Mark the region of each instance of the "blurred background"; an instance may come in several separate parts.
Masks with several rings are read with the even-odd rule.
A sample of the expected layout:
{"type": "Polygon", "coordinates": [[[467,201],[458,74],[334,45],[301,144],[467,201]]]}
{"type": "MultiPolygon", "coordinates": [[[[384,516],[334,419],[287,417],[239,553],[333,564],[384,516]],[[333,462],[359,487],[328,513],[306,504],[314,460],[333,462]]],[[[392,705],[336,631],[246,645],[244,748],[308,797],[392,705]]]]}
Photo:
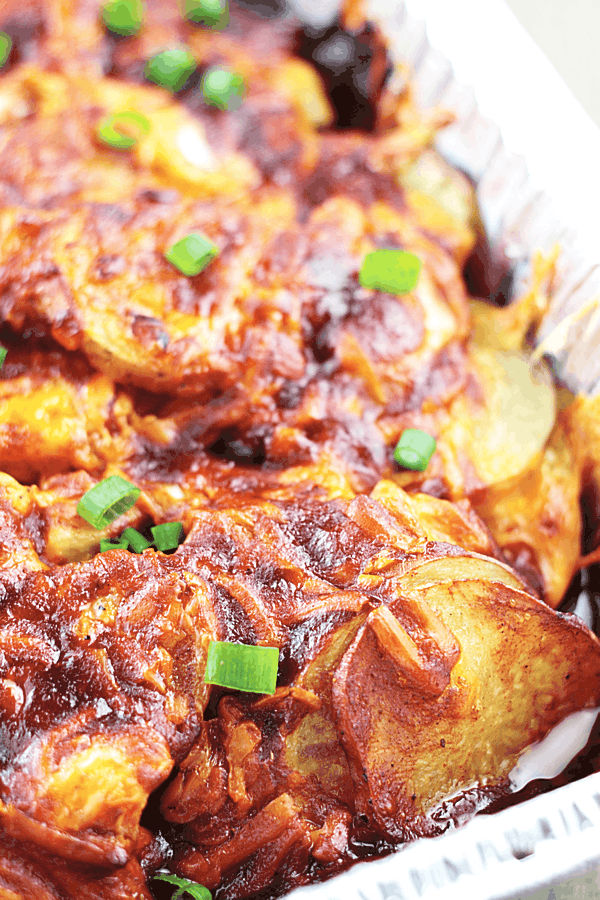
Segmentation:
{"type": "Polygon", "coordinates": [[[509,6],[561,75],[591,117],[600,127],[600,55],[598,44],[600,33],[600,0],[511,0],[506,0],[509,6]]]}

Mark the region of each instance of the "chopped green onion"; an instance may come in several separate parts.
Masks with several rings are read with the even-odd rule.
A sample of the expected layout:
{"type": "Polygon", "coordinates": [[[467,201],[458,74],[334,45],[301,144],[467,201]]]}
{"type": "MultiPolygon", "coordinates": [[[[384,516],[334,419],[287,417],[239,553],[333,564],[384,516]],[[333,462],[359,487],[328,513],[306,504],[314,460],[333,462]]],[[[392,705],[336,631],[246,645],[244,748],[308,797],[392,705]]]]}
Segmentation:
{"type": "Polygon", "coordinates": [[[0,32],[0,68],[3,67],[8,60],[12,47],[12,40],[10,36],[5,32],[0,32]]]}
{"type": "Polygon", "coordinates": [[[131,548],[136,553],[140,553],[151,546],[151,543],[138,531],[132,527],[128,527],[123,532],[121,536],[121,540],[125,539],[131,548]]]}
{"type": "Polygon", "coordinates": [[[97,135],[102,142],[114,148],[121,149],[128,149],[135,145],[141,137],[149,134],[151,126],[149,119],[145,116],[134,111],[122,111],[106,117],[98,126],[97,135]]]}
{"type": "Polygon", "coordinates": [[[100,539],[100,553],[115,549],[119,549],[128,550],[128,541],[122,538],[117,541],[113,541],[106,539],[100,539]]]}
{"type": "Polygon", "coordinates": [[[185,5],[186,18],[190,21],[203,26],[215,29],[222,29],[228,24],[228,3],[224,0],[186,0],[185,5]]]}
{"type": "Polygon", "coordinates": [[[194,276],[202,272],[213,259],[219,255],[219,250],[210,240],[200,233],[195,232],[188,235],[177,242],[165,253],[165,258],[185,275],[194,276]]]}
{"type": "Polygon", "coordinates": [[[0,345],[0,367],[1,369],[5,361],[8,351],[4,346],[0,345]]]}
{"type": "Polygon", "coordinates": [[[180,878],[173,875],[160,873],[154,875],[152,879],[166,882],[177,886],[178,890],[172,895],[171,900],[183,897],[185,893],[189,894],[192,900],[212,900],[211,892],[207,888],[202,885],[185,878],[180,878]]]}
{"type": "Polygon", "coordinates": [[[275,693],[279,656],[279,649],[275,647],[267,647],[215,641],[209,644],[204,682],[253,693],[270,694],[275,693]]]}
{"type": "Polygon", "coordinates": [[[209,105],[215,106],[222,110],[233,111],[241,105],[245,91],[245,85],[242,76],[227,69],[214,67],[206,71],[201,83],[201,89],[205,102],[209,105]]]}
{"type": "Polygon", "coordinates": [[[107,30],[116,34],[123,36],[130,36],[134,35],[141,29],[143,22],[143,3],[139,0],[111,0],[103,6],[102,17],[107,30]]]}
{"type": "Polygon", "coordinates": [[[183,530],[182,522],[172,522],[158,525],[151,528],[151,532],[156,546],[159,551],[164,552],[178,548],[180,538],[183,530]]]}
{"type": "Polygon", "coordinates": [[[151,81],[175,93],[183,88],[196,68],[196,62],[191,52],[186,47],[175,47],[161,52],[148,61],[145,71],[146,77],[151,81]]]}
{"type": "Polygon", "coordinates": [[[398,295],[407,293],[414,289],[418,281],[421,268],[421,260],[415,255],[402,250],[388,249],[380,249],[367,254],[364,259],[358,276],[360,284],[364,287],[398,295]]]}
{"type": "Polygon", "coordinates": [[[100,530],[112,523],[115,519],[133,506],[142,492],[133,485],[119,476],[114,475],[102,481],[86,492],[77,504],[77,513],[96,529],[100,530]]]}
{"type": "Polygon", "coordinates": [[[425,470],[436,448],[436,441],[432,436],[419,429],[406,429],[401,436],[394,451],[394,459],[401,466],[408,469],[419,471],[425,470]]]}

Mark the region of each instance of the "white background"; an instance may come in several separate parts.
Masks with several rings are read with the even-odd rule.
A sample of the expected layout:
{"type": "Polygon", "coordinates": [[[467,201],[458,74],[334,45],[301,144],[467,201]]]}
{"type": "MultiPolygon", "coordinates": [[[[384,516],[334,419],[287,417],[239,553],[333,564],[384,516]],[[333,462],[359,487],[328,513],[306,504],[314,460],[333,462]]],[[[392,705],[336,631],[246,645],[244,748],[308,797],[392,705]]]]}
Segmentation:
{"type": "Polygon", "coordinates": [[[534,39],[545,53],[592,118],[600,125],[600,0],[507,0],[508,4],[534,39]]]}

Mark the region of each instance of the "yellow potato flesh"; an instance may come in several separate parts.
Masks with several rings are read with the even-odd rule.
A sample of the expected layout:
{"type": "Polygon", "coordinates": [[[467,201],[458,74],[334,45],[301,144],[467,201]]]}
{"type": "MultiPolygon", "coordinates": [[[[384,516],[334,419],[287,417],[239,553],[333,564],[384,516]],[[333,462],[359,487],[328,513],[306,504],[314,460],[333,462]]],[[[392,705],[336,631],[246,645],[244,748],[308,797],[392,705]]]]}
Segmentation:
{"type": "Polygon", "coordinates": [[[397,613],[400,618],[407,599],[425,602],[460,643],[460,657],[452,669],[449,684],[436,696],[421,687],[378,641],[376,633],[365,624],[346,653],[334,678],[333,705],[340,736],[350,763],[358,793],[357,810],[375,818],[379,826],[396,838],[404,836],[407,823],[426,834],[428,817],[445,799],[476,786],[499,784],[506,779],[521,753],[572,711],[596,705],[600,687],[600,643],[581,626],[558,615],[526,593],[501,584],[462,578],[462,559],[455,558],[456,579],[416,588],[397,601],[397,613]]]}
{"type": "Polygon", "coordinates": [[[339,742],[331,706],[331,680],[341,658],[364,620],[365,616],[359,616],[337,630],[303,675],[300,687],[316,692],[321,701],[321,708],[307,714],[286,740],[285,761],[290,768],[301,773],[304,777],[316,776],[326,792],[343,799],[344,795],[351,797],[353,790],[345,754],[339,742]]]}
{"type": "Polygon", "coordinates": [[[456,448],[467,448],[469,459],[477,474],[482,486],[497,484],[514,477],[531,466],[543,448],[553,428],[556,416],[556,396],[549,374],[539,367],[532,368],[527,360],[519,354],[476,348],[471,348],[471,359],[481,396],[474,398],[463,393],[454,405],[449,435],[456,448]]]}
{"type": "Polygon", "coordinates": [[[472,555],[461,557],[459,566],[455,557],[443,557],[427,560],[417,560],[415,565],[398,578],[402,590],[409,590],[442,583],[478,579],[490,582],[498,582],[519,590],[525,589],[523,583],[509,566],[484,556],[472,555]]]}
{"type": "Polygon", "coordinates": [[[543,452],[535,456],[534,464],[514,478],[475,493],[471,499],[476,511],[486,523],[498,543],[511,561],[525,550],[541,576],[545,601],[554,607],[559,605],[576,570],[580,554],[581,514],[579,503],[581,488],[581,461],[569,432],[559,420],[543,452]]]}

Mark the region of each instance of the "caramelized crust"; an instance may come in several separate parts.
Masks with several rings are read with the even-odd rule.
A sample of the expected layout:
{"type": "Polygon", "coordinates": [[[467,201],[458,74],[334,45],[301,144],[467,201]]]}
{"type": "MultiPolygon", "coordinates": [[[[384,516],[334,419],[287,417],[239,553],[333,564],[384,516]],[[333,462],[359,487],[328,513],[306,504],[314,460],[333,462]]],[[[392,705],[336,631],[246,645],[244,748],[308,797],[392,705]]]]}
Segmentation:
{"type": "Polygon", "coordinates": [[[591,633],[537,601],[507,565],[474,551],[495,552],[480,523],[443,500],[436,501],[436,541],[429,538],[431,497],[406,494],[390,482],[380,484],[373,498],[327,495],[325,486],[293,490],[280,475],[242,483],[233,467],[186,514],[186,540],[174,555],[109,551],[85,563],[36,570],[35,559],[17,580],[12,569],[0,573],[4,596],[0,625],[2,657],[2,745],[5,749],[0,814],[4,835],[74,863],[110,868],[133,858],[143,838],[139,820],[151,792],[180,764],[162,799],[162,815],[171,822],[178,872],[236,896],[264,887],[294,858],[289,884],[302,883],[310,860],[332,872],[348,861],[356,814],[364,817],[372,832],[393,841],[439,832],[449,811],[441,802],[477,782],[483,797],[501,788],[520,753],[572,710],[596,704],[600,693],[600,646],[591,633]],[[258,701],[216,694],[217,717],[201,722],[210,689],[202,680],[206,648],[211,639],[281,647],[277,693],[258,701]],[[538,647],[544,648],[531,672],[529,663],[538,647]],[[453,545],[457,533],[472,550],[453,545]]]}
{"type": "Polygon", "coordinates": [[[206,885],[218,900],[273,895],[335,874],[362,855],[375,855],[416,837],[437,835],[461,820],[465,796],[478,808],[511,791],[510,774],[524,751],[573,711],[600,706],[600,642],[576,618],[553,611],[580,561],[581,484],[598,493],[597,404],[581,400],[559,413],[552,380],[532,366],[524,338],[544,315],[556,259],[535,258],[530,289],[517,303],[498,311],[469,297],[461,274],[479,229],[473,187],[430,147],[446,112],[417,113],[408,88],[391,79],[383,38],[351,1],[331,30],[301,34],[292,16],[268,19],[245,2],[231,2],[229,27],[219,32],[187,23],[175,1],[146,0],[144,28],[134,38],[115,38],[100,24],[100,0],[6,1],[0,11],[0,26],[14,41],[0,80],[0,342],[9,350],[0,377],[0,892],[1,900],[151,900],[151,875],[163,868],[206,885]],[[261,698],[204,683],[208,645],[214,640],[279,648],[276,692],[261,698]],[[404,249],[419,256],[423,269],[414,290],[399,296],[363,288],[358,277],[365,254],[380,248],[404,249]],[[94,483],[118,474],[142,491],[136,505],[100,532],[77,515],[77,504],[94,483]],[[171,521],[182,521],[185,540],[174,553],[99,551],[101,539],[171,521]],[[198,69],[175,97],[143,75],[149,57],[180,42],[191,48],[198,69]],[[203,103],[199,80],[215,64],[242,74],[247,92],[239,109],[223,112],[203,103]],[[199,230],[218,246],[219,256],[195,277],[183,276],[164,256],[173,242],[199,230]],[[111,149],[98,139],[98,123],[124,109],[145,115],[151,129],[128,151],[111,149]],[[424,473],[400,468],[392,449],[405,428],[419,428],[436,437],[437,449],[424,473]],[[348,50],[346,69],[333,52],[348,50]]]}
{"type": "MultiPolygon", "coordinates": [[[[418,523],[419,498],[409,498],[390,484],[379,487],[395,517],[374,499],[366,516],[364,496],[351,501],[255,504],[201,514],[180,553],[198,555],[241,608],[229,639],[239,640],[243,620],[252,622],[255,638],[284,648],[278,692],[272,697],[253,702],[226,698],[164,795],[162,805],[164,817],[183,826],[177,871],[233,896],[242,896],[279,870],[286,872],[288,853],[312,857],[326,871],[335,871],[349,859],[359,816],[378,834],[394,842],[442,832],[452,812],[447,800],[477,783],[481,797],[496,795],[523,748],[539,738],[568,712],[587,702],[592,684],[600,685],[599,646],[585,628],[560,617],[525,591],[516,574],[491,558],[470,555],[453,545],[431,543],[418,523]],[[396,526],[395,545],[381,531],[385,521],[396,526]],[[583,638],[589,649],[581,660],[575,649],[583,638]],[[256,532],[262,534],[262,555],[256,560],[256,532]],[[533,646],[545,648],[532,667],[533,646]],[[252,822],[265,836],[259,847],[252,822]],[[271,592],[277,584],[277,617],[271,592]],[[249,857],[252,868],[237,867],[249,857]],[[564,654],[565,641],[576,655],[564,654]]],[[[220,609],[227,609],[226,595],[220,592],[220,609]]]]}

